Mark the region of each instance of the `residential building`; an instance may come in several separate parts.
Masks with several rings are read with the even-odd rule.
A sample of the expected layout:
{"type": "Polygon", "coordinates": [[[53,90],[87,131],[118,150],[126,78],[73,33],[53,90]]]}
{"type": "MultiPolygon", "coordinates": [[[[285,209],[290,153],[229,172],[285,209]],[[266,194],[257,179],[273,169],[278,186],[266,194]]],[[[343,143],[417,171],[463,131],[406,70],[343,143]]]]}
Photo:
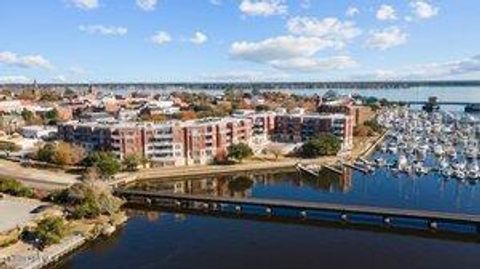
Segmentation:
{"type": "Polygon", "coordinates": [[[353,142],[353,121],[351,116],[343,114],[284,114],[275,116],[275,126],[273,139],[280,142],[293,143],[302,143],[315,136],[322,133],[331,133],[338,137],[342,142],[342,149],[351,149],[353,142]]]}

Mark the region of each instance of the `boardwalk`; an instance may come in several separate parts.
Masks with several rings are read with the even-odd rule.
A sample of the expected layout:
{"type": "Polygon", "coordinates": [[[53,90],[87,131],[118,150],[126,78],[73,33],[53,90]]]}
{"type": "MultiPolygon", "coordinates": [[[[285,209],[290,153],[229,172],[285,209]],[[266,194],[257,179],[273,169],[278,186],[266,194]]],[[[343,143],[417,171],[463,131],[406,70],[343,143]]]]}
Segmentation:
{"type": "Polygon", "coordinates": [[[269,210],[280,209],[291,209],[298,210],[302,212],[311,211],[336,212],[346,216],[350,214],[377,216],[384,218],[398,218],[424,220],[433,223],[440,222],[480,226],[480,215],[475,215],[422,210],[404,209],[357,205],[351,205],[328,203],[274,199],[245,198],[225,197],[219,197],[199,195],[174,194],[168,193],[161,193],[133,190],[122,190],[115,190],[116,195],[124,197],[128,201],[138,199],[143,199],[148,201],[165,200],[201,202],[211,204],[228,204],[238,206],[256,206],[263,207],[269,210]]]}

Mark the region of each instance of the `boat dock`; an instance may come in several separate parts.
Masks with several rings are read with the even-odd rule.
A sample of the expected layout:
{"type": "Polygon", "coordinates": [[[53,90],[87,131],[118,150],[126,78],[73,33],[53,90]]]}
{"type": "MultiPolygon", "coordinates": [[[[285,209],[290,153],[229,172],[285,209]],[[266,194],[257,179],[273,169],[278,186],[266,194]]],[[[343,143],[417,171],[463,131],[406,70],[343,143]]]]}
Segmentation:
{"type": "Polygon", "coordinates": [[[477,232],[480,232],[480,215],[476,215],[459,213],[451,213],[426,210],[404,209],[372,206],[356,205],[351,205],[293,200],[252,198],[220,197],[201,195],[177,194],[135,190],[115,189],[114,192],[117,196],[124,198],[127,202],[152,204],[164,202],[172,202],[178,206],[190,202],[203,203],[206,209],[213,209],[217,210],[225,205],[233,206],[237,212],[242,212],[242,207],[253,206],[263,208],[265,212],[271,214],[276,210],[286,209],[296,211],[298,218],[307,218],[310,213],[319,212],[338,214],[339,220],[346,221],[351,217],[358,216],[362,216],[379,217],[384,225],[391,225],[396,219],[421,221],[426,223],[428,228],[436,230],[439,224],[455,224],[466,225],[475,227],[477,232]]]}

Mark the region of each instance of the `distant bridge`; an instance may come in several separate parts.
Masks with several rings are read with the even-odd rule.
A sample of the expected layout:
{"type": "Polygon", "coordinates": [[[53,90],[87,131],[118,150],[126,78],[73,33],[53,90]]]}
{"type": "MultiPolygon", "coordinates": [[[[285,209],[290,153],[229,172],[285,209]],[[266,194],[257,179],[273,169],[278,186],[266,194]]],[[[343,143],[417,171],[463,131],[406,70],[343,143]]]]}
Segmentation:
{"type": "MultiPolygon", "coordinates": [[[[446,87],[469,86],[480,86],[480,80],[467,80],[463,81],[334,81],[330,82],[326,81],[322,82],[259,82],[188,82],[166,83],[143,83],[141,82],[135,83],[40,83],[35,85],[40,89],[50,89],[54,88],[63,89],[67,88],[76,89],[87,89],[90,87],[106,90],[127,89],[135,89],[139,90],[148,89],[154,90],[177,89],[208,90],[223,90],[228,88],[249,90],[254,89],[276,90],[283,89],[294,90],[309,89],[313,90],[318,89],[356,89],[360,90],[365,89],[402,89],[418,87],[446,87]]],[[[31,88],[33,84],[18,83],[18,84],[13,83],[11,84],[0,84],[0,88],[20,89],[31,88]]]]}
{"type": "Polygon", "coordinates": [[[393,208],[373,206],[339,204],[333,203],[310,202],[306,201],[277,199],[250,198],[220,197],[201,195],[177,194],[172,193],[119,189],[115,189],[114,193],[130,202],[137,203],[155,204],[161,202],[169,201],[179,205],[191,202],[204,204],[206,209],[218,210],[223,205],[232,205],[239,213],[246,206],[253,206],[261,208],[268,214],[272,214],[276,210],[286,209],[296,211],[297,213],[297,218],[305,218],[310,214],[314,212],[326,212],[338,214],[340,220],[347,221],[352,216],[362,216],[379,217],[387,225],[393,224],[393,219],[407,219],[420,221],[426,223],[430,229],[437,229],[439,223],[444,224],[457,224],[471,226],[475,227],[477,232],[480,232],[480,215],[476,215],[459,213],[451,213],[435,211],[393,208]]]}

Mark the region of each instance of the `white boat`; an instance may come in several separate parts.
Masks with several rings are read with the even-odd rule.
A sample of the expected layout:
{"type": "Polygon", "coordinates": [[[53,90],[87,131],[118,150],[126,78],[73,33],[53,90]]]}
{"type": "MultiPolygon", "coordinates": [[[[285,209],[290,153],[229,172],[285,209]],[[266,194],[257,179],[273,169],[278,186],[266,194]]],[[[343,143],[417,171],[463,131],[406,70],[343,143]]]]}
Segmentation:
{"type": "Polygon", "coordinates": [[[454,173],[454,175],[457,179],[464,180],[466,176],[465,172],[461,170],[455,170],[454,173]]]}
{"type": "Polygon", "coordinates": [[[446,152],[443,150],[443,146],[439,144],[438,144],[434,146],[434,154],[437,156],[441,156],[446,152]]]}
{"type": "Polygon", "coordinates": [[[452,169],[448,167],[446,168],[445,168],[441,170],[441,174],[445,177],[452,177],[454,173],[453,169],[452,169]]]}

